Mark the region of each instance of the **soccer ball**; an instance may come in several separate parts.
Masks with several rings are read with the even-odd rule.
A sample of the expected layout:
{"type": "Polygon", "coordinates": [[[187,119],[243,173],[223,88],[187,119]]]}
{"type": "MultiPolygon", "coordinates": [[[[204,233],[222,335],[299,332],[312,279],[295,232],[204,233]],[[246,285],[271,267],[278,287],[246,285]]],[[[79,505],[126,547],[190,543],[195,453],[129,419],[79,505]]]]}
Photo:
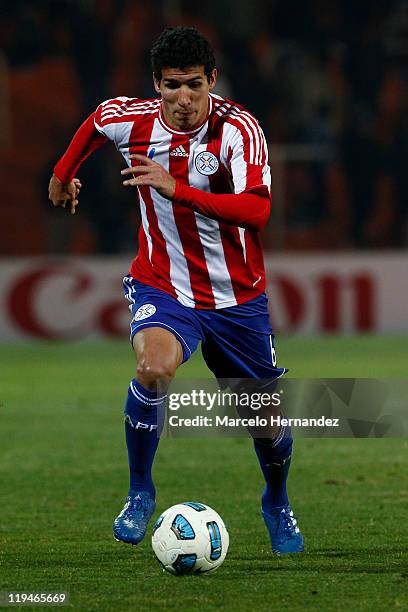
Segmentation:
{"type": "Polygon", "coordinates": [[[181,575],[188,574],[198,574],[214,571],[222,564],[227,554],[229,543],[229,535],[222,519],[212,508],[201,503],[193,502],[183,502],[169,508],[160,515],[153,528],[152,543],[153,551],[165,570],[173,574],[181,575]]]}

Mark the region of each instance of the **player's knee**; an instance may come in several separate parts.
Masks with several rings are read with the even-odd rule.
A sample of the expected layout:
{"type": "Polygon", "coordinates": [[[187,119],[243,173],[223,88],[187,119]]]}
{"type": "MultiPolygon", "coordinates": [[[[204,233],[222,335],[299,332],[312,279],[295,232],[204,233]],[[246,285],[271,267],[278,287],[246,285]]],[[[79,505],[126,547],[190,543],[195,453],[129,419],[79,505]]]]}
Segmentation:
{"type": "Polygon", "coordinates": [[[137,367],[137,380],[145,387],[149,389],[154,389],[160,387],[167,387],[174,377],[176,369],[176,365],[169,361],[164,360],[158,361],[159,360],[143,357],[139,361],[137,367]]]}

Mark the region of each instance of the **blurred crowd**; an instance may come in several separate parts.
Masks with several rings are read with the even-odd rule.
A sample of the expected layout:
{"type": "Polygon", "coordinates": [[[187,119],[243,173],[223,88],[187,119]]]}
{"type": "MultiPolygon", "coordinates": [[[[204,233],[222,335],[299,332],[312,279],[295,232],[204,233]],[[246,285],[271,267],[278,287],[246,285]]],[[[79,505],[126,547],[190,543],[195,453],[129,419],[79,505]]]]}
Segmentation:
{"type": "Polygon", "coordinates": [[[63,152],[77,125],[104,99],[119,95],[154,97],[148,53],[154,38],[168,25],[194,25],[210,38],[216,50],[220,76],[217,92],[243,103],[260,121],[270,145],[275,208],[263,240],[270,249],[398,248],[408,246],[407,172],[404,167],[408,145],[407,92],[408,68],[408,0],[334,0],[330,3],[323,0],[219,0],[202,4],[184,0],[17,0],[2,5],[0,69],[0,103],[6,126],[0,140],[2,198],[6,211],[6,221],[0,233],[0,252],[49,252],[116,253],[135,249],[138,210],[131,193],[122,188],[118,173],[123,164],[111,146],[95,154],[92,162],[84,165],[80,175],[84,184],[78,221],[48,207],[44,194],[53,164],[63,152]],[[11,228],[22,215],[30,223],[30,238],[19,242],[11,228]]]}

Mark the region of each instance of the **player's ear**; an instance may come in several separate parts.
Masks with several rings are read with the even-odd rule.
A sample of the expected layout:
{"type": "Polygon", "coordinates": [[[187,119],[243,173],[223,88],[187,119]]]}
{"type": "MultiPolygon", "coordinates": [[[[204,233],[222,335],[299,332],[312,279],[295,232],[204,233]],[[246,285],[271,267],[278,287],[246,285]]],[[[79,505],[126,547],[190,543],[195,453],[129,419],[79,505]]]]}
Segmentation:
{"type": "Polygon", "coordinates": [[[216,84],[218,73],[216,67],[212,72],[210,76],[209,83],[209,89],[211,92],[214,88],[216,84]]]}
{"type": "Polygon", "coordinates": [[[157,78],[155,74],[153,72],[153,81],[155,90],[157,93],[161,93],[160,86],[160,82],[157,78]]]}

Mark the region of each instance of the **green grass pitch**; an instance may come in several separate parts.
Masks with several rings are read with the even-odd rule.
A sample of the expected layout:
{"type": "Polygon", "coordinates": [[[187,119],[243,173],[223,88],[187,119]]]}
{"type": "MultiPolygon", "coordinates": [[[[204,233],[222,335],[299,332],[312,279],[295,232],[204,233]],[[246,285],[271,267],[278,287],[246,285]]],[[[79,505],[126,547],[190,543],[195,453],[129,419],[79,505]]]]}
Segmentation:
{"type": "MultiPolygon", "coordinates": [[[[231,539],[230,551],[221,570],[210,576],[176,578],[162,572],[151,551],[150,535],[137,548],[114,542],[110,523],[121,507],[127,490],[127,464],[121,412],[127,385],[134,372],[133,355],[126,343],[58,344],[4,345],[0,347],[0,476],[1,480],[0,525],[0,590],[69,591],[71,610],[140,610],[233,611],[272,610],[371,611],[408,609],[408,516],[407,439],[360,440],[297,439],[288,490],[305,539],[306,553],[280,559],[272,556],[258,505],[263,481],[248,439],[164,439],[160,445],[155,468],[159,512],[172,504],[189,499],[208,503],[220,512],[228,526],[231,539]]],[[[407,377],[407,337],[328,338],[318,339],[281,339],[277,346],[279,359],[295,377],[407,377]]],[[[198,356],[180,370],[180,376],[195,378],[209,375],[198,356]]]]}

